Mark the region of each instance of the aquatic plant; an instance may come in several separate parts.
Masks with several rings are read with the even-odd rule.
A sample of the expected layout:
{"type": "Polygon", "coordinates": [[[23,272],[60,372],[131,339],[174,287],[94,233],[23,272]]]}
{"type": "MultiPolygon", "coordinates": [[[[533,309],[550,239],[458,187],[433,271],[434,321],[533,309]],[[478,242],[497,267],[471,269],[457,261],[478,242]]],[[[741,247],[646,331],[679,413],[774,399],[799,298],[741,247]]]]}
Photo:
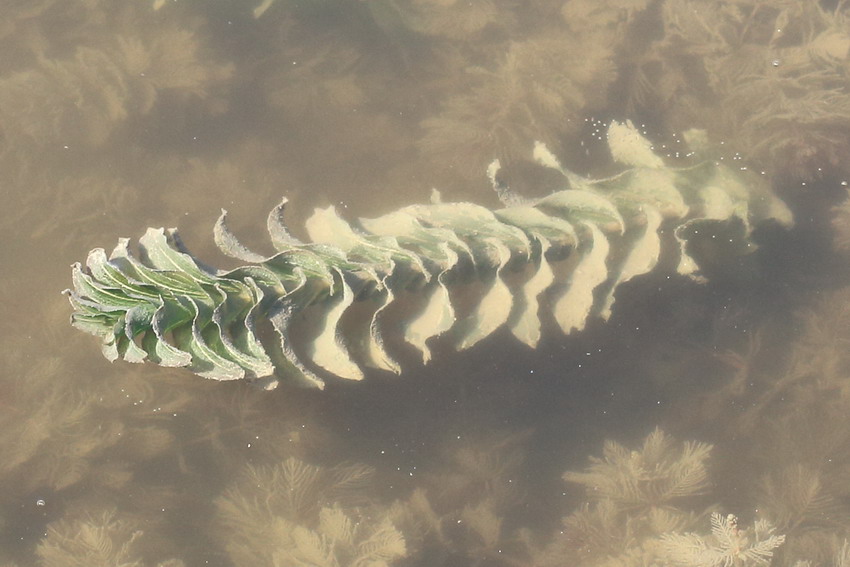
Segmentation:
{"type": "Polygon", "coordinates": [[[464,435],[462,439],[453,439],[441,458],[432,459],[428,467],[418,468],[416,487],[406,499],[394,503],[390,511],[393,524],[404,533],[410,557],[419,557],[422,565],[530,565],[530,534],[514,522],[516,515],[527,509],[529,502],[527,488],[522,481],[526,449],[532,432],[526,431],[508,433],[490,430],[485,433],[464,435]]]}
{"type": "Polygon", "coordinates": [[[663,555],[669,560],[671,565],[687,567],[725,567],[755,565],[768,565],[775,549],[784,543],[785,537],[781,535],[774,535],[774,528],[765,520],[757,520],[751,529],[739,529],[737,517],[733,514],[723,515],[719,513],[711,513],[711,535],[706,537],[695,533],[677,534],[666,534],[662,536],[663,555]]]}
{"type": "Polygon", "coordinates": [[[602,457],[591,457],[589,466],[581,472],[568,471],[562,476],[567,482],[580,484],[584,489],[585,503],[561,520],[562,526],[547,545],[530,548],[535,557],[534,566],[545,567],[571,564],[601,567],[626,567],[646,565],[669,565],[662,551],[660,538],[665,534],[677,534],[695,527],[709,487],[707,465],[712,449],[711,445],[698,442],[676,443],[673,437],[656,428],[643,441],[640,447],[630,449],[610,439],[605,442],[602,457]]]}
{"type": "MultiPolygon", "coordinates": [[[[124,567],[143,567],[153,564],[142,561],[137,550],[139,539],[143,537],[143,532],[136,521],[121,518],[115,509],[80,519],[61,519],[48,525],[46,534],[38,546],[37,554],[43,567],[89,567],[95,565],[114,565],[124,567]]],[[[178,559],[170,559],[156,563],[156,567],[184,567],[183,561],[178,559]]]]}
{"type": "Polygon", "coordinates": [[[595,38],[588,48],[588,38],[559,32],[506,46],[503,59],[487,67],[476,67],[467,71],[465,81],[470,83],[468,88],[447,94],[438,114],[426,117],[421,124],[424,134],[416,143],[423,155],[437,163],[448,164],[470,177],[497,156],[510,165],[526,157],[526,149],[532,140],[542,140],[555,149],[564,134],[574,134],[583,123],[580,117],[599,108],[599,102],[606,99],[605,92],[616,76],[611,42],[595,38]],[[583,53],[570,66],[560,65],[565,53],[583,53]]]}
{"type": "Polygon", "coordinates": [[[846,132],[850,117],[850,100],[845,89],[850,58],[850,34],[848,30],[848,4],[843,0],[835,2],[761,2],[757,0],[743,0],[730,4],[722,1],[666,0],[659,9],[663,34],[632,56],[631,85],[625,90],[635,111],[661,117],[670,128],[704,126],[713,139],[726,141],[727,146],[781,179],[790,176],[805,180],[822,176],[826,172],[845,172],[850,143],[846,132]]]}
{"type": "Polygon", "coordinates": [[[759,510],[759,517],[769,520],[787,539],[773,562],[779,565],[841,565],[840,551],[850,529],[846,505],[850,492],[845,477],[850,467],[850,391],[847,378],[849,369],[846,344],[850,334],[848,302],[848,288],[819,292],[791,316],[778,317],[770,331],[776,344],[753,367],[745,393],[727,397],[727,405],[738,409],[714,417],[715,422],[723,422],[723,438],[734,439],[739,448],[734,461],[719,472],[727,486],[736,486],[747,498],[747,508],[759,510]],[[776,339],[777,329],[786,330],[793,321],[794,334],[783,342],[776,339]]]}
{"type": "Polygon", "coordinates": [[[792,220],[786,207],[762,186],[757,177],[710,161],[679,168],[669,167],[631,123],[612,122],[607,134],[611,155],[624,169],[611,177],[593,179],[566,170],[542,143],[534,147],[537,162],[564,175],[564,189],[532,201],[516,196],[498,180],[499,161],[493,163],[487,172],[505,207],[494,212],[473,203],[444,203],[435,191],[431,204],[410,206],[351,226],[332,207],[317,210],[305,223],[311,243],[294,238],[281,220],[286,198],[269,215],[267,225],[276,253],[267,257],[246,249],[227,228],[224,210],[215,228],[215,240],[222,252],[246,264],[230,271],[209,269],[186,250],[175,229],[151,229],[139,240],[140,255],[131,253],[128,239],[121,239],[109,257],[100,247],[90,252],[85,265],[73,265],[72,325],[101,338],[104,355],[110,360],[151,361],[168,367],[187,367],[199,375],[218,380],[253,378],[271,387],[285,374],[322,388],[323,382],[311,366],[347,379],[362,379],[364,365],[398,373],[401,367],[385,348],[381,325],[387,311],[401,295],[418,304],[418,312],[408,317],[402,334],[405,341],[420,351],[423,361],[430,360],[429,340],[451,330],[456,348],[467,349],[504,326],[528,346],[535,347],[541,337],[540,304],[543,297],[563,333],[582,329],[590,316],[609,317],[618,286],[656,267],[662,248],[662,235],[672,234],[672,247],[679,250],[678,273],[698,278],[698,265],[687,244],[707,233],[739,243],[742,250],[753,250],[749,236],[754,223],[769,218],[788,225],[792,220]],[[298,352],[291,332],[294,321],[309,318],[316,329],[298,352]],[[464,311],[453,290],[471,282],[477,286],[478,303],[464,311]],[[343,318],[357,301],[371,313],[350,324],[343,318]],[[279,334],[277,344],[259,339],[268,325],[279,334]]]}
{"type": "Polygon", "coordinates": [[[373,470],[363,465],[344,465],[328,468],[311,465],[293,457],[272,466],[246,466],[241,477],[216,500],[217,516],[228,554],[235,565],[290,565],[324,567],[388,566],[407,554],[404,538],[391,521],[388,514],[369,504],[364,488],[369,485],[373,470]]]}
{"type": "Polygon", "coordinates": [[[563,476],[564,480],[585,486],[593,499],[610,500],[623,510],[636,510],[667,507],[676,500],[704,493],[708,487],[708,476],[705,464],[713,445],[695,442],[686,442],[680,451],[674,450],[672,438],[657,428],[645,440],[640,451],[631,450],[613,441],[606,441],[603,451],[603,459],[592,457],[590,467],[582,472],[567,471],[563,476]]]}
{"type": "Polygon", "coordinates": [[[50,147],[59,140],[74,139],[80,146],[101,147],[117,128],[135,115],[149,114],[158,100],[167,92],[184,99],[206,99],[212,90],[230,77],[233,68],[226,64],[213,64],[205,62],[201,40],[195,32],[169,27],[158,27],[154,36],[134,35],[119,36],[107,45],[95,47],[81,45],[77,47],[72,58],[57,59],[40,56],[38,65],[0,76],[0,114],[4,122],[3,145],[13,149],[16,145],[40,148],[50,147]]]}

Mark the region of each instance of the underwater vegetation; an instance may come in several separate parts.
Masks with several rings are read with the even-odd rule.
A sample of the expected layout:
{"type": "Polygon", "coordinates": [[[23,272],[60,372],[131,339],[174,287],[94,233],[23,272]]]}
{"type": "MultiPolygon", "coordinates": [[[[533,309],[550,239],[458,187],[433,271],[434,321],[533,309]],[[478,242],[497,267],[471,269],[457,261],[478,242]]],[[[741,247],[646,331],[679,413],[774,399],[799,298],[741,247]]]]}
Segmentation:
{"type": "Polygon", "coordinates": [[[362,465],[337,466],[331,469],[315,466],[290,457],[278,465],[267,467],[247,466],[242,475],[215,503],[222,536],[228,541],[227,551],[236,566],[279,565],[330,567],[389,566],[407,555],[404,536],[394,526],[387,511],[370,507],[364,497],[374,471],[362,465]]]}
{"type": "MultiPolygon", "coordinates": [[[[619,75],[617,57],[630,49],[630,31],[650,4],[646,1],[598,2],[581,0],[568,2],[536,3],[516,11],[507,3],[500,7],[500,17],[485,20],[483,6],[490,7],[497,3],[475,3],[479,23],[486,26],[476,35],[468,34],[462,42],[456,39],[447,46],[442,42],[444,64],[456,79],[456,88],[441,94],[439,111],[419,121],[424,134],[416,142],[421,158],[449,165],[467,178],[467,183],[474,183],[473,172],[480,170],[496,156],[508,167],[527,160],[526,148],[534,140],[542,141],[560,155],[573,149],[568,141],[581,131],[585,118],[603,110],[619,75]]],[[[438,18],[452,3],[447,3],[442,10],[429,6],[429,13],[438,18]]]]}
{"type": "Polygon", "coordinates": [[[847,1],[518,0],[252,0],[248,2],[77,0],[12,0],[0,26],[0,168],[2,172],[0,314],[0,567],[115,566],[673,567],[698,566],[848,567],[850,558],[850,293],[844,279],[812,270],[799,280],[789,275],[814,252],[844,271],[850,244],[850,205],[832,203],[834,236],[820,225],[817,245],[796,238],[816,223],[799,202],[824,188],[847,198],[849,45],[847,1]],[[96,337],[108,359],[154,363],[105,365],[92,358],[95,340],[67,326],[67,306],[56,285],[93,244],[143,232],[145,226],[172,226],[91,254],[73,269],[74,325],[96,337]],[[279,380],[315,387],[266,393],[279,380]],[[779,249],[788,263],[724,278],[771,262],[779,249]],[[210,240],[204,238],[222,206],[228,208],[210,240]],[[208,263],[217,246],[231,257],[208,263]],[[214,380],[186,380],[189,371],[214,380]]]}
{"type": "Polygon", "coordinates": [[[773,555],[773,550],[783,544],[786,537],[774,534],[774,529],[766,520],[759,520],[750,529],[739,528],[737,517],[732,514],[725,516],[715,512],[711,516],[711,535],[706,537],[694,533],[678,534],[665,534],[661,536],[663,553],[668,558],[671,565],[681,566],[702,565],[711,566],[768,564],[773,555]]]}
{"type": "Polygon", "coordinates": [[[736,515],[718,513],[704,496],[711,492],[707,464],[713,448],[709,443],[688,442],[678,447],[670,436],[657,429],[647,436],[639,449],[631,450],[613,441],[605,442],[603,458],[592,457],[590,466],[583,472],[565,472],[564,480],[584,486],[588,501],[572,514],[563,518],[563,529],[539,555],[536,565],[563,565],[564,559],[571,558],[578,565],[632,566],[647,565],[716,567],[738,565],[768,565],[776,548],[784,543],[785,537],[774,534],[775,528],[766,520],[758,520],[749,528],[739,527],[736,515]],[[706,515],[710,518],[711,532],[705,535],[706,515]]]}
{"type": "Polygon", "coordinates": [[[202,62],[204,48],[199,44],[197,31],[169,26],[160,28],[155,35],[143,27],[131,33],[79,46],[71,56],[63,59],[48,57],[38,51],[31,55],[38,62],[30,68],[9,72],[0,77],[0,116],[4,117],[0,143],[4,152],[40,149],[52,143],[73,141],[76,148],[100,147],[123,125],[135,118],[149,114],[161,99],[173,96],[175,100],[194,101],[214,98],[212,93],[230,78],[233,68],[225,63],[215,65],[202,62]]]}
{"type": "Polygon", "coordinates": [[[847,2],[790,2],[669,0],[660,3],[660,28],[657,38],[644,46],[624,68],[630,87],[627,91],[630,106],[643,113],[659,116],[673,129],[706,128],[714,140],[725,140],[733,152],[738,152],[779,178],[784,175],[805,181],[836,171],[846,173],[850,147],[847,133],[850,122],[850,99],[846,87],[850,65],[850,21],[847,2]]]}
{"type": "Polygon", "coordinates": [[[708,225],[729,227],[727,238],[746,251],[753,224],[769,219],[790,225],[791,213],[754,178],[711,161],[680,168],[668,167],[631,123],[612,122],[607,134],[611,155],[623,170],[610,177],[593,180],[565,170],[542,143],[533,152],[539,164],[561,173],[566,188],[539,199],[523,200],[498,181],[499,161],[493,163],[487,172],[506,207],[495,211],[469,203],[443,203],[437,193],[430,205],[416,205],[350,225],[332,208],[318,209],[305,223],[311,243],[294,238],[281,220],[285,200],[269,214],[267,227],[277,253],[267,257],[247,250],[226,227],[224,212],[216,225],[215,239],[223,253],[248,264],[229,271],[209,269],[184,249],[176,230],[150,229],[141,239],[138,259],[123,238],[108,258],[103,248],[91,251],[85,265],[73,266],[72,325],[101,338],[105,358],[189,368],[201,376],[218,380],[263,379],[268,388],[277,384],[278,377],[293,377],[322,388],[323,382],[308,364],[347,379],[363,379],[363,365],[398,373],[401,367],[386,350],[381,325],[384,313],[403,292],[412,291],[421,298],[420,310],[404,323],[403,339],[430,360],[429,339],[451,331],[456,349],[468,349],[506,324],[516,338],[534,348],[540,339],[540,298],[547,294],[555,321],[564,333],[583,328],[589,316],[609,317],[618,286],[656,267],[662,248],[661,233],[669,228],[678,246],[678,274],[696,276],[699,267],[687,248],[689,240],[708,225]],[[306,357],[293,347],[291,326],[303,313],[317,322],[317,333],[305,343],[306,357]],[[451,289],[471,280],[479,284],[477,304],[460,316],[451,289]],[[370,303],[371,316],[346,331],[341,320],[357,300],[370,303]],[[267,320],[278,334],[280,357],[258,338],[258,327],[267,320]]]}
{"type": "MultiPolygon", "coordinates": [[[[606,440],[584,466],[572,464],[562,476],[566,488],[546,487],[554,495],[542,504],[527,496],[539,478],[531,474],[526,455],[533,434],[521,431],[472,436],[452,446],[393,501],[377,491],[386,473],[367,465],[298,455],[285,429],[267,428],[284,416],[257,415],[272,397],[249,387],[223,396],[224,387],[197,380],[188,391],[173,380],[170,393],[156,382],[157,374],[124,375],[121,384],[129,396],[122,406],[117,388],[105,401],[102,381],[92,375],[85,391],[59,379],[56,369],[36,368],[19,378],[20,403],[43,393],[42,384],[58,380],[55,396],[40,399],[42,409],[21,420],[6,417],[2,445],[29,448],[10,455],[0,474],[31,495],[70,499],[67,511],[50,522],[34,552],[43,565],[79,564],[178,565],[187,558],[168,537],[187,518],[160,516],[158,507],[186,501],[166,485],[157,490],[140,477],[149,462],[160,468],[186,449],[186,431],[169,418],[173,413],[192,415],[191,406],[198,404],[221,420],[215,443],[191,444],[207,453],[223,442],[222,457],[209,462],[236,474],[214,487],[209,521],[195,520],[231,564],[330,565],[357,565],[364,558],[381,565],[606,566],[698,566],[755,565],[836,567],[847,564],[850,524],[847,509],[850,444],[847,340],[850,333],[847,288],[829,294],[794,316],[802,322],[778,368],[756,357],[750,366],[749,391],[720,389],[729,408],[742,407],[745,411],[703,416],[704,421],[722,421],[711,428],[719,442],[680,441],[658,428],[636,443],[606,440]],[[528,519],[528,506],[535,510],[560,511],[559,527],[550,529],[528,519]],[[579,497],[576,505],[560,507],[553,496],[563,492],[579,497]],[[268,451],[244,450],[244,439],[272,444],[268,451]],[[140,491],[145,502],[117,495],[140,491]],[[76,396],[75,404],[62,406],[60,399],[76,396]],[[235,428],[232,439],[220,429],[235,428]],[[36,464],[41,476],[27,473],[36,464]],[[164,538],[170,544],[156,553],[164,538]]],[[[198,456],[188,458],[185,483],[194,482],[198,456]]],[[[3,518],[8,527],[15,521],[14,511],[3,518]]]]}
{"type": "Polygon", "coordinates": [[[97,516],[74,520],[66,519],[51,524],[44,539],[39,545],[36,552],[40,560],[40,564],[46,567],[89,567],[99,565],[119,565],[123,567],[144,567],[152,564],[158,567],[185,567],[184,561],[172,559],[153,564],[145,562],[136,555],[134,545],[137,539],[144,537],[144,532],[137,523],[131,520],[119,519],[115,510],[109,510],[97,516]]]}

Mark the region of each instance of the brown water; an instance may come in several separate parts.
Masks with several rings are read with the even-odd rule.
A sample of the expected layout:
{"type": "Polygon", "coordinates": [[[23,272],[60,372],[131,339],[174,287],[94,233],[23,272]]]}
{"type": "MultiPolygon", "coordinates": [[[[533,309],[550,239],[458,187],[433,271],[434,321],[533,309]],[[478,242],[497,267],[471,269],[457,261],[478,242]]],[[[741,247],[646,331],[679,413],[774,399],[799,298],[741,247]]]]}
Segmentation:
{"type": "Polygon", "coordinates": [[[0,368],[0,565],[424,566],[711,565],[848,565],[850,520],[850,294],[847,290],[847,210],[833,207],[844,199],[850,150],[850,24],[844,2],[557,0],[407,0],[227,2],[42,1],[5,3],[0,30],[0,368]],[[445,200],[500,207],[484,171],[498,157],[512,189],[531,199],[563,187],[531,163],[531,148],[539,139],[574,171],[608,176],[613,170],[600,134],[610,120],[634,120],[675,164],[679,135],[691,128],[706,129],[710,158],[756,170],[795,213],[793,230],[767,223],[754,232],[760,250],[743,258],[720,246],[704,252],[704,285],[660,269],[620,288],[613,317],[566,337],[549,324],[534,351],[500,331],[461,354],[437,340],[432,361],[424,366],[409,355],[399,377],[372,372],[360,383],[331,381],[323,392],[283,386],[274,391],[202,379],[185,370],[105,361],[96,340],[68,325],[70,266],[95,246],[110,250],[120,237],[138,238],[148,226],[177,227],[190,250],[209,265],[232,266],[215,250],[211,230],[221,208],[228,208],[231,227],[249,247],[269,252],[264,218],[284,195],[291,201],[286,213],[297,236],[314,207],[333,205],[349,220],[427,201],[437,187],[445,200]]]}

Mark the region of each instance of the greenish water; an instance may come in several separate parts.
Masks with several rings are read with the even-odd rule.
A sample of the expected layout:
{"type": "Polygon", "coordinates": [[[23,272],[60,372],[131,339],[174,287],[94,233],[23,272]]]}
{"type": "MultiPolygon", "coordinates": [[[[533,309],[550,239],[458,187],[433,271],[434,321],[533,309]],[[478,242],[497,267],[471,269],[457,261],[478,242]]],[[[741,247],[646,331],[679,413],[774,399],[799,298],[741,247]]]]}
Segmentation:
{"type": "Polygon", "coordinates": [[[320,566],[811,565],[849,564],[850,492],[850,294],[847,290],[848,208],[843,206],[850,153],[850,23],[844,2],[497,0],[172,2],[46,1],[6,5],[0,31],[0,319],[0,565],[320,566]],[[617,173],[602,138],[610,120],[633,120],[672,166],[684,164],[689,129],[704,130],[704,157],[758,174],[795,215],[793,229],[769,222],[752,227],[758,250],[747,256],[706,236],[696,250],[706,282],[676,275],[673,227],[665,228],[659,268],[620,287],[612,317],[565,337],[545,316],[542,342],[532,350],[501,330],[460,354],[439,338],[427,366],[403,350],[401,376],[372,372],[360,383],[329,379],[324,392],[282,385],[268,393],[246,384],[209,381],[184,370],[103,360],[97,340],[68,325],[70,268],[96,246],[111,250],[120,237],[138,238],[149,227],[178,227],[190,251],[213,266],[234,267],[215,248],[211,231],[222,207],[228,209],[230,226],[250,248],[268,253],[265,216],[286,195],[291,229],[300,238],[313,208],[334,205],[344,218],[373,217],[428,199],[436,187],[446,202],[472,202],[493,209],[501,206],[485,172],[496,157],[513,192],[530,199],[548,195],[564,182],[533,163],[532,148],[540,140],[571,170],[599,178],[617,173]]]}

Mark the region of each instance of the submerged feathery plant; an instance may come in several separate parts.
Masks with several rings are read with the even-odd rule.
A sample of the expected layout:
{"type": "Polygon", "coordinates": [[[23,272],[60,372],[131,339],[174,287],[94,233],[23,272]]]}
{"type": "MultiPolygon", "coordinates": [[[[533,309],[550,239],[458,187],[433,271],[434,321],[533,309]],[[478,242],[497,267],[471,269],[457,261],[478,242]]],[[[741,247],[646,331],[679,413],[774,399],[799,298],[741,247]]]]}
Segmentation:
{"type": "Polygon", "coordinates": [[[272,388],[280,377],[293,375],[321,388],[324,382],[310,367],[318,367],[343,378],[362,379],[364,365],[399,373],[401,368],[384,347],[381,322],[387,309],[402,292],[415,292],[422,308],[407,320],[402,337],[429,361],[428,340],[452,329],[457,349],[467,349],[505,324],[518,339],[534,348],[540,337],[540,300],[544,295],[558,325],[566,333],[582,328],[590,316],[608,317],[618,285],[657,266],[661,249],[661,233],[671,228],[680,249],[678,273],[694,275],[698,268],[686,244],[707,223],[731,225],[747,248],[752,223],[771,218],[788,225],[792,218],[785,205],[766,190],[755,175],[710,161],[683,168],[669,168],[632,124],[612,122],[607,135],[613,159],[627,168],[608,179],[588,179],[564,169],[543,144],[535,145],[534,159],[564,175],[566,188],[536,200],[522,200],[496,181],[499,165],[495,160],[487,172],[506,207],[495,211],[470,203],[443,203],[436,192],[431,204],[409,206],[374,219],[360,219],[355,228],[337,215],[335,208],[319,209],[305,223],[311,242],[302,242],[291,235],[281,220],[286,199],[268,215],[268,230],[277,253],[267,257],[249,251],[227,230],[224,211],[215,228],[215,240],[222,252],[246,264],[230,271],[208,269],[183,248],[176,230],[151,229],[139,240],[140,256],[133,256],[124,238],[109,256],[100,248],[90,251],[85,266],[73,265],[73,290],[68,290],[74,326],[102,338],[103,353],[109,360],[150,361],[168,367],[185,367],[202,376],[218,380],[257,379],[272,388]],[[472,280],[480,282],[480,299],[467,315],[457,317],[452,284],[472,280]],[[319,332],[298,353],[290,337],[291,323],[308,308],[319,332]],[[340,325],[341,318],[356,300],[371,301],[371,315],[357,325],[340,325]],[[257,326],[268,321],[278,334],[279,341],[260,340],[257,326]]]}

